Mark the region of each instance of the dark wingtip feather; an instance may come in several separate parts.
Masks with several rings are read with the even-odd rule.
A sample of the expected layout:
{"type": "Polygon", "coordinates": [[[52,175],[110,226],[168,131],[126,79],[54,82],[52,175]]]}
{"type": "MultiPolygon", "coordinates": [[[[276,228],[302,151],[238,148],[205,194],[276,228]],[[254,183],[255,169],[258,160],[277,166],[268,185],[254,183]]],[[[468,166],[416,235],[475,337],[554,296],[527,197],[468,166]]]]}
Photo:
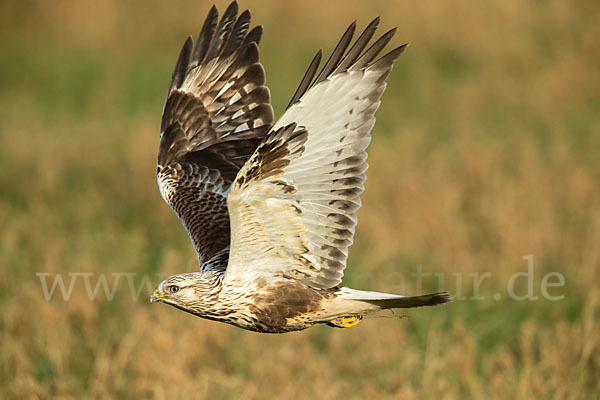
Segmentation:
{"type": "Polygon", "coordinates": [[[228,56],[237,50],[245,39],[250,25],[250,13],[246,9],[238,18],[234,26],[226,44],[221,52],[221,56],[228,56]]]}
{"type": "Polygon", "coordinates": [[[173,72],[170,85],[168,91],[168,95],[175,88],[177,88],[181,86],[184,80],[187,71],[187,67],[190,61],[191,51],[192,53],[193,40],[191,36],[188,36],[180,52],[173,72]]]}
{"type": "Polygon", "coordinates": [[[288,108],[301,98],[310,86],[313,79],[315,75],[322,58],[322,48],[316,54],[310,64],[299,86],[293,96],[289,104],[287,105],[286,109],[288,108]]]}
{"type": "Polygon", "coordinates": [[[366,68],[377,56],[389,42],[392,38],[397,30],[397,28],[393,28],[388,31],[383,35],[361,55],[355,63],[355,64],[350,67],[350,70],[358,70],[366,68]]]}
{"type": "Polygon", "coordinates": [[[215,32],[218,21],[218,9],[213,5],[208,14],[201,30],[198,36],[191,58],[190,69],[201,63],[204,59],[207,53],[215,32]]]}
{"type": "Polygon", "coordinates": [[[371,39],[375,32],[378,26],[380,21],[380,17],[377,17],[373,20],[372,20],[359,37],[335,70],[332,74],[335,74],[346,71],[349,67],[355,63],[357,59],[361,54],[368,43],[371,39]]]}
{"type": "MultiPolygon", "coordinates": [[[[376,17],[369,24],[361,34],[349,50],[346,52],[352,40],[356,26],[356,20],[349,26],[338,43],[328,60],[314,81],[313,80],[318,64],[315,66],[315,60],[320,58],[320,51],[310,65],[293,97],[287,107],[288,108],[298,101],[310,88],[330,77],[334,75],[348,71],[363,70],[369,68],[382,68],[391,66],[393,62],[404,50],[409,45],[406,44],[395,49],[390,52],[377,61],[373,62],[386,45],[387,45],[397,30],[396,28],[389,30],[378,39],[366,50],[364,50],[376,31],[380,21],[380,17],[376,17]]],[[[382,79],[386,78],[387,74],[383,73],[382,79]]]]}
{"type": "Polygon", "coordinates": [[[355,31],[356,27],[356,19],[350,25],[345,32],[323,68],[315,80],[314,84],[317,84],[322,81],[326,79],[337,66],[342,58],[351,41],[355,31]]]}
{"type": "Polygon", "coordinates": [[[238,21],[241,20],[245,21],[247,20],[249,22],[251,18],[251,14],[250,14],[249,10],[245,10],[239,15],[238,20],[238,21]]]}
{"type": "Polygon", "coordinates": [[[237,15],[239,7],[237,1],[235,0],[231,2],[227,8],[224,14],[224,18],[226,16],[233,15],[237,15]]]}
{"type": "MultiPolygon", "coordinates": [[[[387,68],[391,69],[392,65],[395,61],[405,50],[408,46],[408,44],[404,44],[392,50],[373,63],[367,68],[370,70],[382,70],[387,68]]],[[[383,79],[387,78],[387,73],[383,78],[383,79]]]]}
{"type": "MultiPolygon", "coordinates": [[[[216,95],[220,91],[206,92],[214,88],[222,89],[226,83],[230,82],[234,83],[241,79],[244,84],[250,82],[255,86],[263,86],[265,81],[264,70],[260,64],[257,45],[262,35],[262,27],[258,26],[250,29],[251,14],[247,9],[238,16],[238,7],[237,2],[233,0],[228,6],[220,20],[216,6],[211,7],[204,22],[195,45],[191,37],[187,38],[181,50],[172,75],[163,112],[163,123],[161,127],[161,132],[166,128],[164,124],[174,113],[179,118],[184,120],[188,117],[171,108],[182,106],[169,103],[169,98],[174,95],[175,89],[180,89],[188,78],[196,84],[188,90],[197,94],[198,102],[204,95],[216,95]],[[196,70],[197,74],[191,75],[196,70]]],[[[263,121],[272,122],[272,115],[262,115],[263,121]]],[[[258,136],[260,129],[249,129],[250,133],[258,136]]],[[[258,113],[258,107],[256,111],[244,110],[248,115],[258,113]]],[[[239,95],[247,95],[247,89],[239,91],[239,95]]],[[[248,86],[248,91],[253,88],[248,86]]],[[[219,96],[225,95],[221,92],[219,96]]]]}
{"type": "Polygon", "coordinates": [[[257,44],[257,46],[260,42],[262,35],[263,29],[261,25],[254,27],[247,35],[242,46],[246,46],[249,43],[253,42],[257,44]]]}
{"type": "Polygon", "coordinates": [[[217,27],[209,49],[205,58],[207,61],[212,59],[221,55],[225,48],[234,28],[234,24],[237,19],[238,7],[237,2],[233,1],[227,8],[217,27]]]}
{"type": "Polygon", "coordinates": [[[227,57],[239,51],[242,55],[250,42],[258,43],[262,35],[262,27],[256,27],[247,32],[250,28],[251,14],[247,9],[238,16],[238,6],[236,1],[230,3],[220,21],[217,8],[213,5],[210,9],[204,22],[201,30],[194,45],[187,63],[185,73],[181,77],[181,69],[177,68],[179,80],[172,82],[169,92],[170,93],[173,87],[181,84],[187,73],[198,66],[216,57],[227,57]]]}

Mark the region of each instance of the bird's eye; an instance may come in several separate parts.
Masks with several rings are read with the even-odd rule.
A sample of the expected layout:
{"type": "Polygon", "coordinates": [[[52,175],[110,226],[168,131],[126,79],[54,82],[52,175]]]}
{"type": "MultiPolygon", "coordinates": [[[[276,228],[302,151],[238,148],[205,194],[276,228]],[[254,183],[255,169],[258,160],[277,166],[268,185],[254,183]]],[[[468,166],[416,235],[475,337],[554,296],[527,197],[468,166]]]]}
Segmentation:
{"type": "Polygon", "coordinates": [[[176,293],[181,289],[177,286],[169,286],[168,289],[169,292],[172,293],[176,293]]]}

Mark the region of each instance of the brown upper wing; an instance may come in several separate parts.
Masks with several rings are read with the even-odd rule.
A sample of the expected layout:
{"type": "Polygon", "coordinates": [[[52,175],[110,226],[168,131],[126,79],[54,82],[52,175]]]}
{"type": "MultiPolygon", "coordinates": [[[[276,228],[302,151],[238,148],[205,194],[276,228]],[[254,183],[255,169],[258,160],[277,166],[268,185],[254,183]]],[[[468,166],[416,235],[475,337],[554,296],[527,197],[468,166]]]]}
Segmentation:
{"type": "Polygon", "coordinates": [[[181,220],[194,244],[202,269],[211,268],[224,269],[227,263],[230,238],[230,230],[226,199],[228,191],[238,171],[250,156],[272,125],[273,117],[269,91],[265,86],[265,74],[258,55],[258,44],[262,31],[260,26],[250,30],[250,13],[245,11],[238,16],[238,8],[235,2],[228,7],[220,21],[215,6],[211,8],[195,45],[190,37],[186,41],[181,51],[171,80],[163,113],[158,158],[157,179],[162,196],[181,220]]]}

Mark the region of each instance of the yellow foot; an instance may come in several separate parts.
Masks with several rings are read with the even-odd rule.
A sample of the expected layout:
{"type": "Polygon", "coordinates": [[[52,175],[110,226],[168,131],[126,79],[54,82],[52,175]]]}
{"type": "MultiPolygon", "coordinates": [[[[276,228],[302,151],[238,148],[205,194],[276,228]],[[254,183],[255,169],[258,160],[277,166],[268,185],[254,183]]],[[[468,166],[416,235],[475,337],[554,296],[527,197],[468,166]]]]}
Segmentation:
{"type": "Polygon", "coordinates": [[[331,326],[341,328],[350,328],[356,325],[362,320],[362,316],[346,316],[342,317],[339,317],[329,321],[328,324],[331,326]]]}

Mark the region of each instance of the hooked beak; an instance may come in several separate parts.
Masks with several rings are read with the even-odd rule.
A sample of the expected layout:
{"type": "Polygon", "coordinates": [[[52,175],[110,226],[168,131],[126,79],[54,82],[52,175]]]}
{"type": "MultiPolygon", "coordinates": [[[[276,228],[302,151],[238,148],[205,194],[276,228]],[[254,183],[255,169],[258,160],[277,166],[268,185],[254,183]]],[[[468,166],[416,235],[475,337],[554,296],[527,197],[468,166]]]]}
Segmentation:
{"type": "Polygon", "coordinates": [[[155,290],[153,293],[150,298],[150,303],[163,301],[161,300],[165,299],[172,298],[172,296],[165,295],[161,295],[157,288],[155,290]]]}

